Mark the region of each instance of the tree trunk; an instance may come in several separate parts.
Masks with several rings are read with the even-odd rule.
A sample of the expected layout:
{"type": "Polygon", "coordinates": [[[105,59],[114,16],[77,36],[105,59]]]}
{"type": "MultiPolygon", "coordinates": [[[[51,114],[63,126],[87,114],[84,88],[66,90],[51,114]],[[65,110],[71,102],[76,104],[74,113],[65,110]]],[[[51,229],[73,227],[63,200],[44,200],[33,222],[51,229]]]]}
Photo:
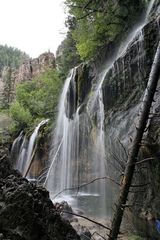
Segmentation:
{"type": "Polygon", "coordinates": [[[147,122],[154,95],[157,85],[160,74],[160,42],[159,42],[150,74],[148,84],[146,90],[141,108],[138,126],[133,142],[133,143],[128,159],[121,187],[118,202],[116,206],[115,215],[114,213],[111,229],[108,240],[113,240],[117,239],[119,232],[125,206],[127,199],[133,176],[135,168],[135,165],[137,158],[140,146],[140,145],[143,135],[147,122]]]}

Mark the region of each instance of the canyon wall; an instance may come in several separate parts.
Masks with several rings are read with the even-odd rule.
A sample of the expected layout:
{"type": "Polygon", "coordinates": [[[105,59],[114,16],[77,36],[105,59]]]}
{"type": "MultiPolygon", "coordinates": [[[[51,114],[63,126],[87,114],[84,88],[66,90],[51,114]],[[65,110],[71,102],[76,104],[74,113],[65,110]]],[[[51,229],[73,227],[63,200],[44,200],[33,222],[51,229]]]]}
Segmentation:
{"type": "Polygon", "coordinates": [[[55,68],[55,58],[53,53],[48,52],[40,55],[38,58],[27,60],[17,69],[14,69],[10,67],[5,67],[0,73],[0,107],[6,107],[10,105],[10,104],[13,100],[15,96],[15,89],[17,85],[17,84],[21,83],[25,81],[29,81],[36,77],[41,73],[45,71],[50,68],[55,68]]]}
{"type": "MultiPolygon", "coordinates": [[[[112,177],[116,181],[120,181],[124,171],[127,158],[132,142],[139,117],[140,108],[144,93],[148,80],[157,46],[160,39],[160,21],[159,12],[160,8],[159,1],[156,1],[150,16],[150,21],[142,26],[131,32],[132,38],[131,42],[128,38],[116,55],[113,50],[113,58],[108,59],[104,65],[100,66],[99,62],[104,62],[103,58],[86,64],[81,64],[76,70],[75,79],[71,81],[67,99],[73,107],[68,110],[68,104],[66,104],[66,114],[71,120],[78,107],[79,115],[84,114],[88,115],[89,123],[88,127],[94,141],[95,126],[100,125],[100,120],[97,113],[99,106],[95,104],[94,110],[90,111],[92,105],[95,100],[96,90],[97,86],[101,86],[102,90],[102,99],[99,99],[103,102],[104,110],[104,120],[106,159],[107,166],[112,177]],[[96,84],[101,81],[100,85],[96,84]],[[76,94],[72,93],[76,90],[76,94]],[[73,97],[74,95],[74,105],[73,102],[73,97]]],[[[132,207],[126,210],[126,219],[129,219],[128,223],[132,223],[129,228],[132,226],[132,230],[137,231],[139,234],[148,239],[160,239],[155,226],[155,219],[160,219],[160,193],[159,189],[160,177],[160,165],[159,161],[160,151],[160,126],[159,128],[160,117],[159,113],[160,107],[160,81],[159,81],[155,97],[155,101],[152,105],[150,116],[138,158],[140,160],[150,158],[150,160],[145,162],[141,165],[137,165],[134,177],[134,185],[139,185],[143,187],[132,188],[129,198],[129,203],[132,207]]],[[[114,191],[117,192],[117,186],[114,191]]]]}

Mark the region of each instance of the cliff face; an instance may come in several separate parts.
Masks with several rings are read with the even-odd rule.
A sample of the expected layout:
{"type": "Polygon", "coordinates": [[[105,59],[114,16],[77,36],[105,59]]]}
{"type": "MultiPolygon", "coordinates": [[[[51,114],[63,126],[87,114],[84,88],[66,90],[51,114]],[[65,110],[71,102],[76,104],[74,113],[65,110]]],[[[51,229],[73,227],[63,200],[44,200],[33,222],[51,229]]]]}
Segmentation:
{"type": "Polygon", "coordinates": [[[21,83],[21,82],[25,81],[30,80],[35,77],[49,68],[55,68],[55,58],[53,54],[49,52],[47,53],[42,54],[37,58],[33,59],[29,61],[24,62],[20,67],[17,72],[15,79],[15,84],[21,83]]]}
{"type": "MultiPolygon", "coordinates": [[[[146,26],[144,26],[138,38],[134,40],[128,48],[125,55],[124,55],[115,61],[114,65],[106,75],[103,85],[103,94],[106,117],[105,122],[107,159],[110,167],[114,161],[115,169],[112,170],[120,174],[124,172],[125,164],[127,160],[127,154],[128,154],[139,118],[139,113],[141,104],[148,79],[157,45],[159,40],[159,27],[160,19],[156,16],[155,19],[150,21],[146,26]],[[119,164],[115,158],[114,153],[118,160],[124,164],[119,164]]],[[[136,166],[133,183],[133,185],[140,185],[143,187],[131,188],[131,193],[129,195],[129,200],[132,207],[128,210],[126,210],[126,216],[133,225],[139,234],[148,239],[159,239],[159,235],[155,228],[154,218],[156,219],[160,217],[159,198],[160,200],[159,189],[159,184],[160,180],[159,175],[159,152],[160,146],[159,142],[160,137],[159,130],[159,116],[158,114],[160,106],[160,82],[159,82],[154,100],[156,101],[152,105],[150,117],[152,118],[148,121],[148,127],[145,133],[139,155],[139,161],[148,158],[154,159],[152,160],[136,166]]]]}
{"type": "Polygon", "coordinates": [[[158,35],[158,20],[156,21],[152,21],[145,25],[143,29],[138,33],[133,42],[130,43],[126,52],[117,59],[116,60],[111,68],[106,75],[103,84],[103,93],[105,105],[105,110],[108,112],[110,108],[117,106],[119,109],[125,102],[125,107],[127,108],[131,105],[137,100],[141,97],[144,90],[148,81],[148,78],[153,60],[159,38],[158,35]]]}
{"type": "MultiPolygon", "coordinates": [[[[151,14],[151,18],[150,22],[144,25],[137,33],[133,31],[131,35],[136,37],[124,44],[125,45],[116,56],[112,60],[108,60],[106,64],[100,68],[96,61],[86,65],[80,65],[76,70],[74,85],[75,83],[76,94],[74,106],[79,107],[79,114],[87,113],[90,120],[90,129],[91,135],[94,131],[94,125],[99,123],[100,120],[97,117],[97,109],[95,106],[95,111],[90,111],[90,105],[93,103],[96,90],[97,82],[102,78],[102,98],[104,106],[104,120],[106,152],[107,163],[111,174],[117,181],[121,180],[117,178],[124,172],[125,165],[134,134],[136,125],[138,120],[138,115],[142,99],[148,80],[149,75],[153,61],[158,42],[160,39],[159,33],[160,19],[158,14],[160,7],[159,2],[155,1],[156,3],[151,14]]],[[[154,160],[146,162],[141,166],[137,166],[134,178],[134,184],[144,186],[140,188],[134,188],[133,193],[130,193],[129,201],[134,206],[129,210],[125,212],[129,220],[140,234],[148,239],[159,239],[153,219],[160,218],[160,206],[159,202],[160,196],[159,186],[160,180],[160,166],[159,162],[160,150],[160,130],[159,126],[160,118],[159,112],[160,106],[160,82],[159,82],[155,98],[155,103],[153,103],[151,111],[151,118],[148,122],[148,127],[146,130],[139,156],[139,160],[150,158],[154,160]]],[[[72,109],[68,116],[72,117],[76,109],[72,109]]],[[[68,98],[69,103],[73,105],[73,98],[68,98]]],[[[69,96],[73,95],[71,86],[69,96]]],[[[70,85],[73,84],[73,79],[70,85]]]]}
{"type": "Polygon", "coordinates": [[[55,68],[55,58],[53,54],[49,52],[48,53],[44,53],[39,56],[38,58],[27,60],[18,68],[20,69],[14,69],[9,67],[5,67],[0,74],[0,107],[8,106],[13,100],[14,99],[15,89],[16,85],[25,81],[29,81],[37,76],[41,73],[50,68],[55,68]]]}

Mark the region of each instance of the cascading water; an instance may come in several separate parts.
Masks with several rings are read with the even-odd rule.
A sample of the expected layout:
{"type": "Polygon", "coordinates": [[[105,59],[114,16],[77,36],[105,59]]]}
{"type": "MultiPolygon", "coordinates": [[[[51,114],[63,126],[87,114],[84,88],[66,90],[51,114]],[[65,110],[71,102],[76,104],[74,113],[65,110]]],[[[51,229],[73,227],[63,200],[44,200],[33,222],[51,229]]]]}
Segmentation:
{"type": "Polygon", "coordinates": [[[151,0],[142,19],[141,20],[138,24],[138,25],[134,27],[132,31],[128,34],[128,36],[125,41],[123,41],[119,49],[119,54],[117,55],[121,55],[125,54],[125,53],[127,49],[133,41],[133,39],[134,39],[139,35],[143,36],[142,30],[145,24],[147,24],[150,13],[156,1],[157,0],[151,0]]]}
{"type": "MultiPolygon", "coordinates": [[[[70,187],[73,172],[71,168],[71,159],[74,159],[76,154],[76,149],[77,134],[74,120],[70,119],[66,116],[66,111],[70,111],[70,107],[67,102],[66,104],[67,99],[68,89],[69,89],[72,78],[74,79],[75,73],[76,73],[76,69],[72,71],[66,82],[64,86],[59,108],[59,114],[58,118],[54,144],[57,144],[58,148],[58,149],[55,150],[58,151],[57,156],[60,160],[58,165],[56,167],[58,168],[53,168],[53,173],[52,171],[53,179],[52,179],[54,186],[54,190],[57,192],[67,187],[70,187]],[[73,152],[72,147],[76,148],[75,149],[73,152]],[[61,179],[60,183],[59,181],[59,176],[61,179]],[[59,147],[60,144],[60,149],[59,147]]],[[[57,162],[57,159],[54,159],[55,162],[57,162]]],[[[74,105],[74,100],[73,103],[74,105]]]]}
{"type": "Polygon", "coordinates": [[[28,175],[28,171],[32,160],[32,156],[33,152],[36,139],[37,138],[40,127],[47,123],[50,120],[48,119],[41,121],[35,129],[30,138],[29,141],[27,152],[26,156],[27,154],[27,156],[25,160],[25,165],[23,173],[23,176],[27,176],[28,175]]]}
{"type": "Polygon", "coordinates": [[[27,136],[23,136],[23,132],[22,134],[21,132],[17,139],[16,138],[12,146],[11,154],[13,155],[14,151],[15,152],[19,153],[17,154],[14,168],[18,170],[22,173],[23,176],[28,177],[29,177],[29,174],[28,174],[32,159],[32,155],[34,150],[35,144],[35,142],[37,138],[40,127],[41,127],[46,124],[49,120],[50,119],[46,119],[46,120],[41,121],[35,129],[31,136],[30,137],[29,142],[26,137],[27,136]],[[17,146],[18,144],[18,148],[17,150],[17,146]]]}
{"type": "Polygon", "coordinates": [[[70,116],[71,108],[70,103],[67,99],[71,99],[72,94],[72,104],[76,106],[75,102],[76,100],[76,93],[75,91],[76,87],[72,87],[73,93],[70,90],[72,85],[74,85],[76,73],[76,68],[71,71],[71,72],[65,83],[60,102],[59,109],[59,116],[58,116],[56,132],[53,143],[57,145],[51,153],[51,159],[52,163],[49,170],[46,180],[47,187],[51,193],[51,198],[54,197],[52,194],[56,195],[64,190],[64,191],[60,196],[65,199],[68,195],[74,197],[71,199],[75,199],[78,206],[84,205],[82,206],[87,209],[88,201],[92,198],[93,204],[101,206],[98,210],[100,214],[104,213],[105,195],[105,187],[104,180],[95,181],[95,183],[89,184],[78,189],[78,186],[82,186],[83,184],[88,183],[98,178],[102,178],[106,175],[105,168],[104,129],[104,115],[101,91],[98,90],[99,99],[98,97],[99,110],[97,114],[97,120],[100,126],[93,128],[90,117],[87,112],[85,113],[80,113],[80,106],[76,110],[74,106],[74,112],[73,116],[70,116]],[[95,136],[93,135],[95,130],[95,136]],[[103,195],[103,197],[99,197],[103,195]]]}
{"type": "MultiPolygon", "coordinates": [[[[53,139],[53,149],[50,155],[50,167],[44,184],[50,192],[52,200],[58,201],[65,199],[69,196],[76,200],[78,207],[82,207],[86,213],[99,216],[106,215],[106,209],[111,211],[112,193],[112,189],[108,181],[100,180],[101,178],[108,178],[109,172],[107,165],[105,149],[105,136],[104,123],[105,117],[103,99],[103,83],[111,69],[112,74],[114,74],[116,68],[118,70],[118,74],[121,74],[119,64],[124,65],[123,59],[121,62],[121,57],[125,55],[128,47],[136,37],[137,56],[142,55],[143,49],[143,37],[142,28],[147,21],[147,19],[155,1],[151,1],[143,21],[141,23],[130,35],[130,36],[125,43],[125,46],[120,48],[117,55],[107,66],[104,72],[98,75],[96,87],[92,91],[92,95],[87,103],[84,111],[80,111],[82,106],[77,107],[76,76],[77,68],[73,69],[66,81],[64,87],[61,97],[59,107],[59,112],[56,129],[53,139]],[[99,180],[93,181],[98,178],[99,180]]],[[[125,66],[123,66],[124,90],[125,90],[127,82],[125,83],[126,78],[125,73],[125,66]]],[[[138,65],[140,65],[139,61],[144,60],[143,57],[138,59],[138,65]]],[[[140,78],[140,72],[139,74],[138,78],[140,78]]],[[[75,205],[71,203],[73,207],[75,205]]]]}
{"type": "Polygon", "coordinates": [[[21,144],[22,146],[23,136],[23,132],[24,131],[20,132],[19,136],[15,139],[12,145],[11,152],[11,157],[13,160],[15,167],[16,165],[17,159],[19,155],[21,144]]]}
{"type": "Polygon", "coordinates": [[[27,138],[26,137],[25,135],[23,138],[23,141],[19,149],[19,152],[17,158],[16,164],[15,164],[14,168],[18,170],[23,174],[24,172],[25,164],[25,160],[27,156],[28,142],[27,138]]]}

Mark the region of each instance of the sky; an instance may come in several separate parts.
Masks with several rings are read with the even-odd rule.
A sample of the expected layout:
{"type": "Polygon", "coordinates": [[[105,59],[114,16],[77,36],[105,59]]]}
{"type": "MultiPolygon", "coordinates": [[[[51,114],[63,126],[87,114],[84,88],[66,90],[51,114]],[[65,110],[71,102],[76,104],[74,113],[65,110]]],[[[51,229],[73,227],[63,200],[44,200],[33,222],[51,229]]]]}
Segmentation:
{"type": "Polygon", "coordinates": [[[64,24],[65,20],[64,7],[63,0],[0,0],[0,44],[2,45],[6,44],[9,46],[15,47],[23,51],[24,51],[32,57],[37,57],[41,54],[49,50],[55,54],[57,48],[63,39],[64,39],[66,30],[64,24]]]}

